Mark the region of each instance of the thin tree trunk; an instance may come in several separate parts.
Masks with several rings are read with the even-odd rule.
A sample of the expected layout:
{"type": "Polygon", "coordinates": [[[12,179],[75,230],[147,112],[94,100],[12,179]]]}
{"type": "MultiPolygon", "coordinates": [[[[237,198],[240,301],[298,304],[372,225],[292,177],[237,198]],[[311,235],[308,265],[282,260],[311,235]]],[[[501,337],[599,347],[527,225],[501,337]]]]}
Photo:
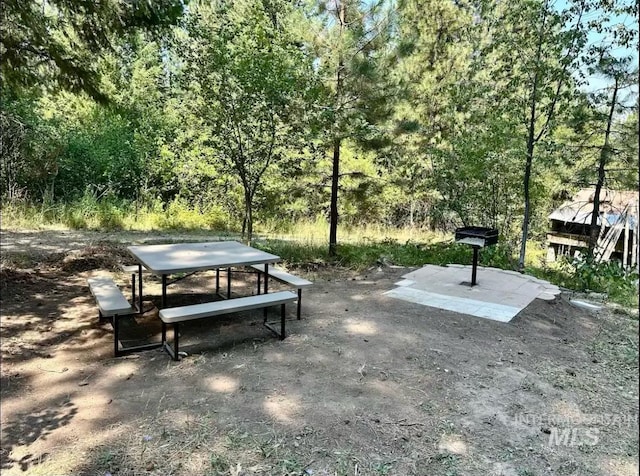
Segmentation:
{"type": "Polygon", "coordinates": [[[527,156],[524,177],[524,214],[522,228],[521,244],[518,264],[518,268],[521,272],[524,268],[527,239],[529,231],[530,211],[530,181],[535,144],[533,140],[533,134],[535,107],[535,101],[532,107],[532,120],[530,127],[529,136],[527,142],[527,156]]]}
{"type": "Polygon", "coordinates": [[[588,257],[593,258],[599,234],[600,227],[604,227],[606,225],[602,222],[599,228],[597,222],[599,216],[600,206],[600,195],[604,184],[605,176],[605,168],[609,158],[611,150],[610,143],[610,136],[614,112],[616,104],[619,85],[616,77],[608,117],[603,147],[600,152],[598,171],[598,177],[594,194],[592,217],[591,215],[590,232],[588,246],[588,257]]]}
{"type": "Polygon", "coordinates": [[[247,190],[245,192],[245,217],[243,223],[243,235],[247,244],[251,245],[253,228],[252,207],[253,193],[247,190]]]}
{"type": "Polygon", "coordinates": [[[335,139],[333,145],[333,160],[332,183],[330,209],[330,225],[329,248],[329,255],[333,257],[337,252],[337,236],[338,214],[338,199],[339,177],[339,170],[341,139],[335,139]]]}
{"type": "MultiPolygon", "coordinates": [[[[529,231],[530,213],[531,204],[530,201],[530,181],[534,154],[536,141],[535,135],[536,117],[537,98],[540,75],[539,68],[536,67],[531,95],[530,114],[528,128],[527,146],[525,170],[523,181],[524,205],[524,212],[522,228],[521,244],[517,270],[522,271],[524,268],[527,240],[529,231]]],[[[536,57],[538,65],[541,57],[543,38],[543,34],[541,30],[538,41],[536,57]]],[[[546,13],[543,19],[543,28],[546,18],[546,13]]],[[[544,8],[547,8],[546,2],[544,8]]]]}
{"type": "MultiPolygon", "coordinates": [[[[332,187],[331,193],[330,214],[329,249],[329,256],[334,257],[337,253],[337,236],[338,214],[339,167],[341,140],[339,136],[339,129],[334,123],[333,154],[332,187]]],[[[336,74],[336,89],[335,98],[337,111],[341,108],[342,86],[343,81],[342,72],[344,65],[344,60],[340,52],[336,74]]],[[[344,0],[339,5],[338,19],[340,26],[340,36],[346,24],[346,12],[344,0]]]]}
{"type": "Polygon", "coordinates": [[[414,229],[414,220],[415,208],[415,204],[416,200],[415,200],[414,196],[412,196],[410,202],[410,228],[414,229]]]}

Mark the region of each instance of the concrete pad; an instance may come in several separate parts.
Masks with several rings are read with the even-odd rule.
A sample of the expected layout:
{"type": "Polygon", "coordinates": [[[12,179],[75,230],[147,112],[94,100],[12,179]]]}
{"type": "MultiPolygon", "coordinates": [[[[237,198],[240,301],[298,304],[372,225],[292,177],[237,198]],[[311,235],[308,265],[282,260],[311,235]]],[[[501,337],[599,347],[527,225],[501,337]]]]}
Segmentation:
{"type": "Polygon", "coordinates": [[[393,284],[396,286],[402,287],[405,286],[409,286],[415,284],[415,282],[411,280],[405,279],[404,279],[393,284]]]}
{"type": "Polygon", "coordinates": [[[433,307],[459,313],[473,315],[503,322],[509,322],[521,309],[517,307],[489,303],[481,301],[465,298],[455,297],[414,289],[410,287],[400,287],[384,293],[385,295],[426,306],[433,307]]]}
{"type": "Polygon", "coordinates": [[[423,305],[504,322],[508,322],[535,299],[553,300],[560,291],[558,287],[542,280],[516,272],[493,268],[477,267],[477,286],[470,286],[472,267],[456,264],[447,266],[426,265],[403,276],[403,280],[395,283],[398,288],[385,292],[389,296],[423,305]]]}

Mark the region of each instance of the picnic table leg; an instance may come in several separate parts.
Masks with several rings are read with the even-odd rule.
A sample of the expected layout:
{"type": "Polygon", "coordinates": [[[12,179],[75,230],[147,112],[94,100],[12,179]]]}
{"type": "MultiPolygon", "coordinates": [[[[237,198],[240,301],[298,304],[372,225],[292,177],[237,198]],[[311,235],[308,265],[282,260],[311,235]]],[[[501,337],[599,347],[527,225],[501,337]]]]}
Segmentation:
{"type": "Polygon", "coordinates": [[[258,271],[257,276],[257,295],[260,295],[261,293],[261,276],[262,272],[260,271],[258,271]]]}
{"type": "Polygon", "coordinates": [[[301,307],[302,289],[300,288],[298,288],[297,292],[298,296],[297,307],[297,320],[300,320],[301,318],[301,307]]]}
{"type": "Polygon", "coordinates": [[[142,272],[142,264],[138,264],[138,282],[139,304],[139,312],[143,314],[143,293],[142,272]]]}
{"type": "Polygon", "coordinates": [[[173,324],[174,336],[174,355],[173,357],[175,361],[179,360],[179,353],[178,355],[179,349],[179,326],[178,322],[173,324]]]}
{"type": "Polygon", "coordinates": [[[284,303],[282,304],[281,305],[281,323],[280,340],[284,340],[285,338],[285,303],[284,303]]]}
{"type": "Polygon", "coordinates": [[[119,317],[118,315],[114,315],[112,319],[113,319],[114,337],[114,357],[118,357],[119,355],[119,317]]]}
{"type": "MultiPolygon", "coordinates": [[[[136,280],[135,273],[132,273],[131,278],[131,283],[132,297],[131,302],[133,307],[137,307],[136,298],[136,280]]],[[[139,313],[140,312],[142,310],[138,309],[139,313]]]]}
{"type": "MultiPolygon", "coordinates": [[[[265,263],[264,268],[264,294],[268,294],[268,264],[265,263]]],[[[266,320],[267,314],[267,309],[265,306],[264,311],[264,317],[266,320]]]]}
{"type": "Polygon", "coordinates": [[[231,295],[231,268],[230,266],[227,270],[227,299],[230,299],[231,295]]]}
{"type": "Polygon", "coordinates": [[[216,270],[216,295],[220,294],[219,293],[220,274],[220,270],[218,267],[216,270]]]}
{"type": "Polygon", "coordinates": [[[163,309],[167,307],[166,299],[167,295],[167,275],[163,273],[162,278],[162,297],[161,301],[162,309],[163,309]]]}

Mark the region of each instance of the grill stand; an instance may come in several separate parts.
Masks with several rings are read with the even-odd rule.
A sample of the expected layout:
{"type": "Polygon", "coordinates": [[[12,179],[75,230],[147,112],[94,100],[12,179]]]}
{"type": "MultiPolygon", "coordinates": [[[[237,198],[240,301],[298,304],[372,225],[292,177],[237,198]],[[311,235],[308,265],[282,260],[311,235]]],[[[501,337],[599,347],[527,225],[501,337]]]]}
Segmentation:
{"type": "Polygon", "coordinates": [[[477,275],[478,256],[480,247],[476,245],[474,245],[473,247],[472,245],[473,251],[472,276],[471,285],[472,287],[476,285],[477,285],[476,277],[477,275]]]}

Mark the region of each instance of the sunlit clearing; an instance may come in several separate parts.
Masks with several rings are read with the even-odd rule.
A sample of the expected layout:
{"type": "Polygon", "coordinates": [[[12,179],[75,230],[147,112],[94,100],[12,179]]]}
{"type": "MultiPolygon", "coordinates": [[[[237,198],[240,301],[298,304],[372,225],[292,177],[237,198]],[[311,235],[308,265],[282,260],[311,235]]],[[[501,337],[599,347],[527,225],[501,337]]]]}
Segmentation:
{"type": "Polygon", "coordinates": [[[445,452],[454,454],[463,455],[467,454],[468,449],[467,444],[463,441],[461,436],[457,435],[443,435],[440,440],[438,448],[440,452],[445,452]]]}
{"type": "Polygon", "coordinates": [[[284,356],[282,353],[278,352],[269,352],[265,354],[264,360],[268,362],[280,362],[284,361],[284,356]]]}
{"type": "Polygon", "coordinates": [[[640,469],[637,461],[623,461],[616,459],[607,459],[600,464],[601,468],[603,472],[612,476],[638,476],[640,469]]]}
{"type": "Polygon", "coordinates": [[[297,413],[300,411],[301,407],[298,399],[288,396],[268,396],[265,398],[264,407],[266,412],[274,419],[283,423],[292,423],[297,413]]]}
{"type": "Polygon", "coordinates": [[[562,418],[568,420],[566,421],[580,422],[580,418],[582,417],[582,413],[578,407],[574,404],[564,401],[556,401],[553,405],[553,409],[555,413],[561,416],[562,418]]]}
{"type": "Polygon", "coordinates": [[[390,397],[396,397],[402,392],[402,387],[398,384],[394,382],[387,380],[384,381],[380,380],[374,380],[367,385],[371,387],[376,391],[383,395],[390,397]]]}
{"type": "Polygon", "coordinates": [[[360,322],[362,321],[356,322],[353,321],[345,323],[345,327],[347,331],[357,334],[366,335],[368,336],[377,334],[379,332],[375,323],[370,321],[368,321],[360,322]]]}
{"type": "Polygon", "coordinates": [[[206,384],[212,391],[220,393],[231,393],[235,391],[239,388],[239,383],[238,379],[224,375],[214,375],[206,379],[206,384]]]}

